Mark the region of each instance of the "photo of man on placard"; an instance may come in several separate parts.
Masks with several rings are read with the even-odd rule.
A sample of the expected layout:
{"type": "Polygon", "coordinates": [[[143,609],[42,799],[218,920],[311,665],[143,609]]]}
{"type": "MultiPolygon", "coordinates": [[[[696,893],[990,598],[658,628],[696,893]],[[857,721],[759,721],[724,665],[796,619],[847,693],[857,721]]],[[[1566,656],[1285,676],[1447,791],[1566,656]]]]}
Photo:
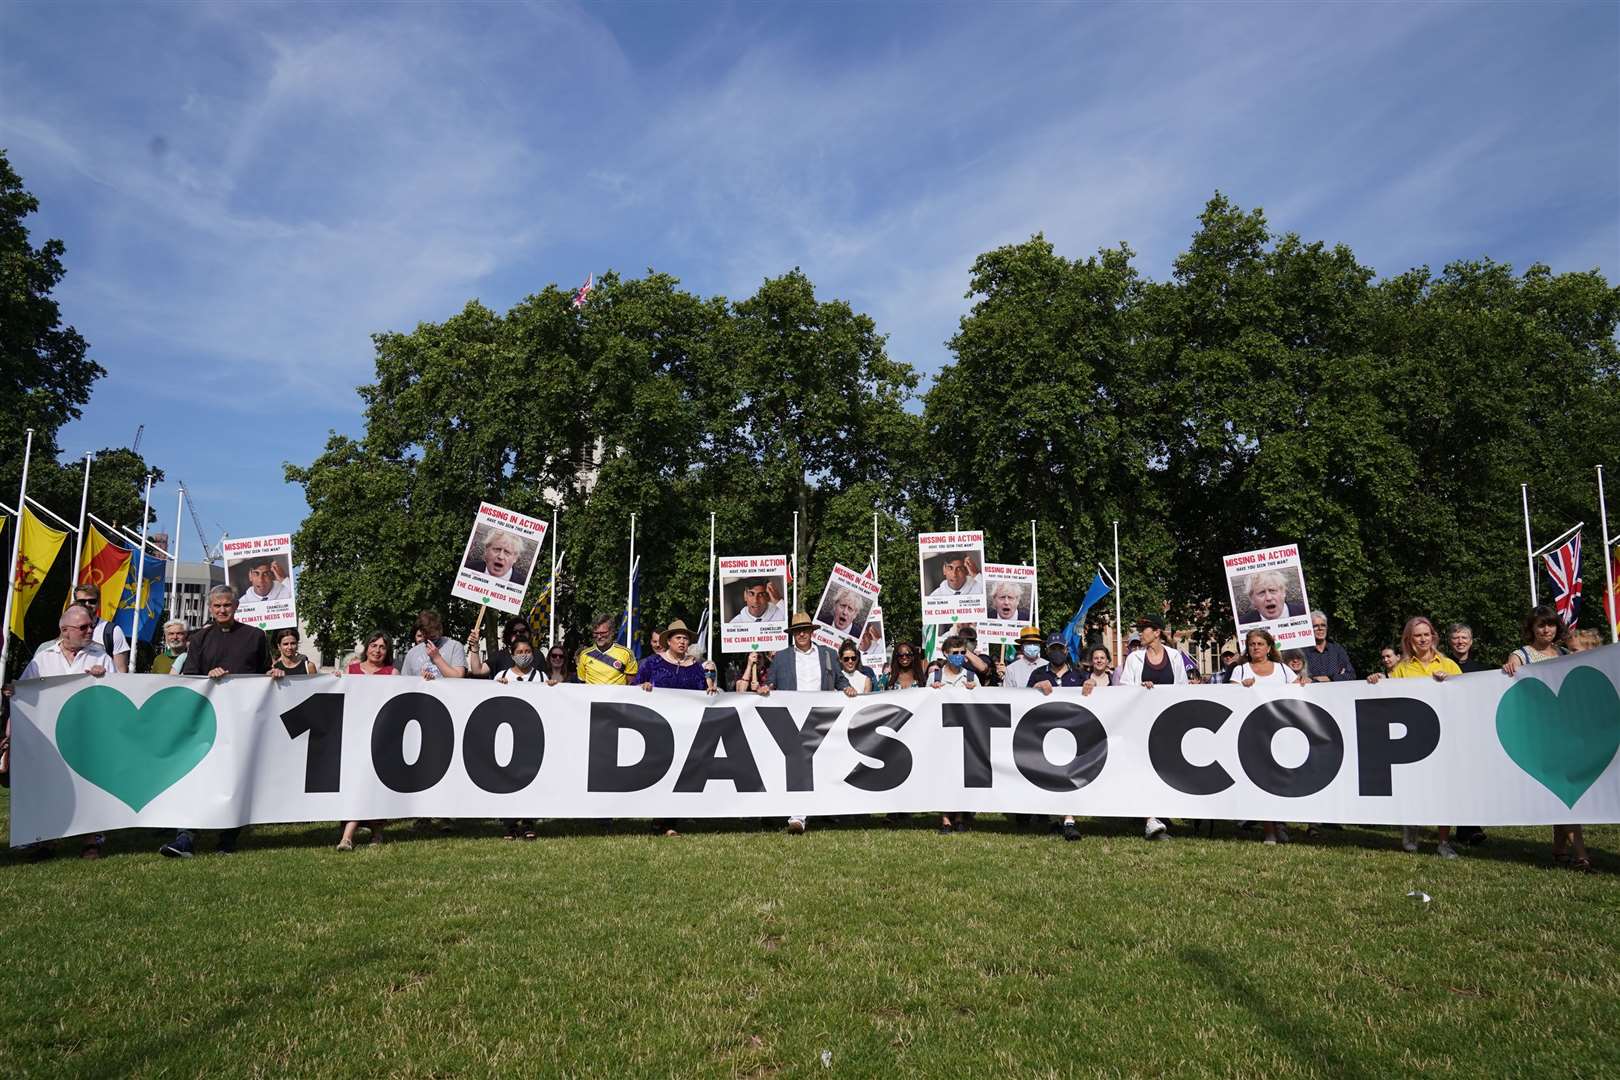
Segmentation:
{"type": "Polygon", "coordinates": [[[928,597],[969,596],[983,595],[983,584],[977,554],[972,551],[947,551],[927,558],[924,562],[924,577],[928,597]]]}
{"type": "Polygon", "coordinates": [[[833,586],[827,592],[817,612],[815,621],[840,636],[857,637],[863,629],[873,602],[848,588],[833,586]]]}
{"type": "Polygon", "coordinates": [[[506,529],[494,527],[482,531],[481,535],[467,548],[463,565],[466,569],[496,580],[508,581],[519,586],[526,584],[528,546],[524,538],[506,529]]]}
{"type": "Polygon", "coordinates": [[[1009,581],[996,581],[988,589],[989,616],[990,620],[1015,621],[1022,624],[1028,624],[1031,617],[1030,613],[1029,586],[1009,581]]]}
{"type": "Polygon", "coordinates": [[[741,577],[731,581],[722,581],[722,613],[727,626],[746,626],[763,623],[786,623],[784,579],[771,575],[741,577]]]}
{"type": "Polygon", "coordinates": [[[293,599],[289,556],[285,554],[267,554],[248,557],[232,565],[230,574],[232,587],[237,590],[239,607],[246,608],[273,601],[293,599]]]}
{"type": "Polygon", "coordinates": [[[1274,622],[1286,618],[1306,615],[1302,574],[1297,567],[1284,570],[1268,569],[1234,579],[1233,587],[1234,597],[1239,607],[1239,625],[1274,622]]]}

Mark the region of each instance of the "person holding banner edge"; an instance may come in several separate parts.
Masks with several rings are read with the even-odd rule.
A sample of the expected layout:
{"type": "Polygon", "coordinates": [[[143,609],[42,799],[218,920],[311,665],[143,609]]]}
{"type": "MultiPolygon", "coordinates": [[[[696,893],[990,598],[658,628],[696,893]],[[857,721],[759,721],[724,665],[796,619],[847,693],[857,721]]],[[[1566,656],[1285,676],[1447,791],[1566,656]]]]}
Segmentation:
{"type": "MultiPolygon", "coordinates": [[[[1567,655],[1568,651],[1558,640],[1565,629],[1557,613],[1551,606],[1541,605],[1531,610],[1524,622],[1522,635],[1523,645],[1512,653],[1502,667],[1502,671],[1511,677],[1527,665],[1543,662],[1567,655]]],[[[1591,863],[1585,844],[1583,827],[1578,824],[1559,824],[1552,827],[1552,842],[1554,863],[1583,871],[1591,870],[1591,863]],[[1570,852],[1572,846],[1574,853],[1572,858],[1570,852]]]]}
{"type": "Polygon", "coordinates": [[[1007,666],[1002,678],[1002,685],[1007,688],[1026,688],[1033,673],[1047,663],[1043,656],[1042,636],[1038,627],[1026,625],[1020,632],[1017,641],[1019,657],[1007,666]]]}
{"type": "Polygon", "coordinates": [[[437,678],[465,678],[467,671],[467,655],[463,645],[444,634],[440,615],[435,609],[423,609],[418,615],[414,629],[421,632],[423,638],[407,652],[400,666],[401,676],[431,680],[437,678]]]}

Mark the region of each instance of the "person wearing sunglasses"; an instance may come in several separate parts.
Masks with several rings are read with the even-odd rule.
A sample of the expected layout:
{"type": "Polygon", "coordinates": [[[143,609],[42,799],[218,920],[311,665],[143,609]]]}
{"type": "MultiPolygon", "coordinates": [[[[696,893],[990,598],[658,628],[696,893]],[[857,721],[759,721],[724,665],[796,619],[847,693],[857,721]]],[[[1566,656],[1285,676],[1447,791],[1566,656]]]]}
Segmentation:
{"type": "Polygon", "coordinates": [[[920,648],[911,642],[897,644],[893,652],[883,688],[887,690],[895,690],[921,688],[925,685],[927,676],[926,669],[922,661],[920,648]]]}
{"type": "Polygon", "coordinates": [[[872,670],[861,662],[861,655],[853,641],[846,641],[839,649],[840,672],[838,676],[837,685],[846,695],[852,697],[876,691],[877,678],[872,670]]]}
{"type": "Polygon", "coordinates": [[[578,678],[568,652],[562,645],[552,645],[548,651],[545,662],[546,666],[543,675],[546,685],[551,686],[577,682],[578,678]]]}

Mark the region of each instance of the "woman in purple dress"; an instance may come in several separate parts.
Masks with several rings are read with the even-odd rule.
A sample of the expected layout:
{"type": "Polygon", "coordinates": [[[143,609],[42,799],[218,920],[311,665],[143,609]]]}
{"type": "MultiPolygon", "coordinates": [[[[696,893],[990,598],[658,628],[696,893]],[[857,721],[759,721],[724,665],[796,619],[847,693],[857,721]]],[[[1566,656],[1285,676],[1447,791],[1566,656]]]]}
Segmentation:
{"type": "Polygon", "coordinates": [[[648,692],[655,688],[697,690],[714,694],[717,689],[714,663],[700,660],[688,652],[693,634],[683,620],[676,619],[661,633],[663,649],[640,663],[638,674],[640,684],[648,692]]]}

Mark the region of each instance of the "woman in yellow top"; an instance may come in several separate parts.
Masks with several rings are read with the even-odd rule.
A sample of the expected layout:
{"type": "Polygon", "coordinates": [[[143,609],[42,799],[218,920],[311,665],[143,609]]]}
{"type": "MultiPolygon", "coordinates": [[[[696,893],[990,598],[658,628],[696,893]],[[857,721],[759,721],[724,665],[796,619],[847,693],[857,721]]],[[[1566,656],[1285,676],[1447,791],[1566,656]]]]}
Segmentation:
{"type": "MultiPolygon", "coordinates": [[[[1401,641],[1401,657],[1389,674],[1393,678],[1414,678],[1431,677],[1437,681],[1462,674],[1460,667],[1452,660],[1437,651],[1438,633],[1433,623],[1425,617],[1417,616],[1408,620],[1403,630],[1401,641]]],[[[1458,854],[1449,842],[1450,825],[1439,825],[1437,829],[1437,854],[1444,859],[1456,859],[1458,854]]],[[[1417,826],[1402,826],[1402,848],[1408,852],[1418,851],[1417,826]]],[[[1377,672],[1368,676],[1368,683],[1377,683],[1384,677],[1377,672]]]]}

